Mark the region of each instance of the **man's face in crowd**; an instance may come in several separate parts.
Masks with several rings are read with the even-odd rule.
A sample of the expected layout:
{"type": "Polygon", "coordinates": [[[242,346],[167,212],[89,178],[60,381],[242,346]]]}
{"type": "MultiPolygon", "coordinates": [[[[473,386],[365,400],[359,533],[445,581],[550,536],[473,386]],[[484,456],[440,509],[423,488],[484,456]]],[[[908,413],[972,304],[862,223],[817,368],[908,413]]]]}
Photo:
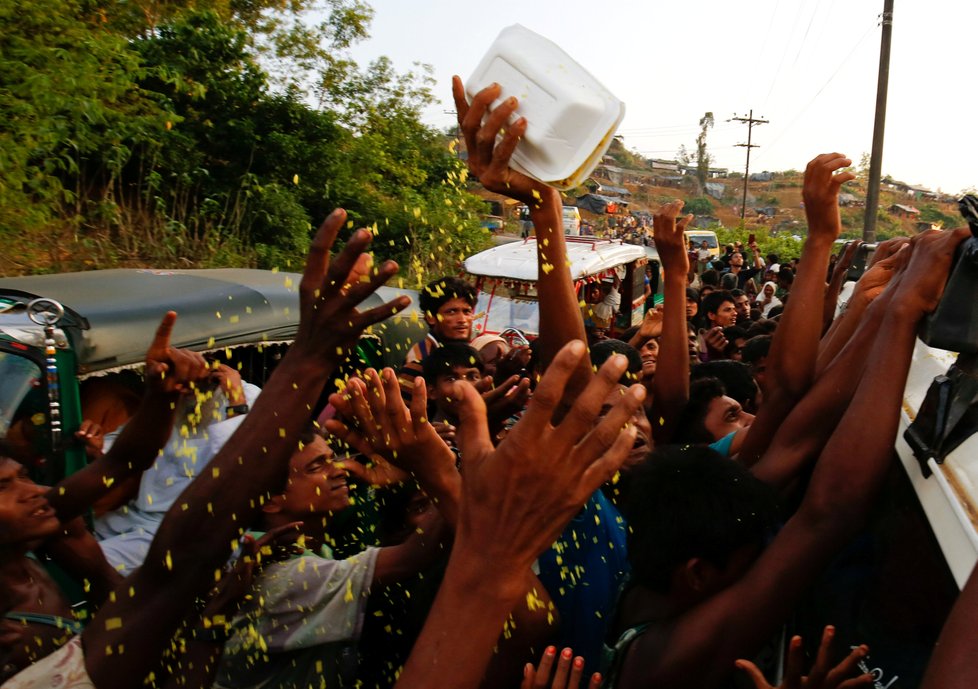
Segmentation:
{"type": "Polygon", "coordinates": [[[55,512],[46,499],[47,488],[36,484],[28,477],[26,469],[20,463],[8,458],[0,458],[0,547],[24,544],[49,537],[58,531],[60,524],[55,512]]]}
{"type": "Polygon", "coordinates": [[[697,331],[693,328],[687,330],[687,341],[689,354],[691,361],[695,363],[699,361],[699,343],[697,331]]]}
{"type": "Polygon", "coordinates": [[[744,259],[742,253],[735,253],[731,256],[730,263],[731,267],[743,267],[744,263],[744,259]]]}
{"type": "Polygon", "coordinates": [[[754,420],[754,416],[744,411],[738,402],[727,396],[723,396],[712,399],[704,419],[704,427],[713,436],[714,440],[719,440],[731,433],[749,427],[754,420]]]}
{"type": "Polygon", "coordinates": [[[709,312],[707,314],[712,326],[717,326],[726,328],[735,324],[737,317],[737,311],[733,301],[723,301],[716,312],[709,312]]]}
{"type": "Polygon", "coordinates": [[[339,512],[349,507],[351,503],[346,471],[337,464],[335,454],[324,439],[318,437],[291,456],[288,482],[282,503],[282,511],[299,518],[312,514],[320,515],[339,512]]]}
{"type": "Polygon", "coordinates": [[[743,294],[734,298],[734,303],[738,322],[746,322],[750,320],[750,298],[745,294],[743,294]]]}
{"type": "Polygon", "coordinates": [[[639,348],[639,352],[642,362],[642,378],[650,378],[654,376],[656,370],[659,347],[658,341],[653,337],[647,341],[639,348]]]}
{"type": "Polygon", "coordinates": [[[468,342],[471,337],[472,324],[474,319],[474,308],[462,298],[454,298],[442,304],[434,318],[426,317],[428,323],[437,337],[442,340],[468,342]]]}
{"type": "Polygon", "coordinates": [[[698,302],[691,299],[687,299],[686,304],[686,312],[687,320],[690,320],[697,315],[698,311],[698,302]]]}
{"type": "MultiPolygon", "coordinates": [[[[635,425],[637,432],[633,446],[626,458],[622,467],[622,471],[626,471],[645,461],[654,448],[652,437],[652,428],[644,409],[641,404],[628,422],[635,425]]],[[[610,391],[602,406],[599,417],[595,419],[594,424],[598,425],[603,417],[608,414],[624,393],[626,389],[624,385],[619,385],[610,391]]]]}
{"type": "Polygon", "coordinates": [[[455,366],[450,373],[442,374],[436,377],[434,387],[429,393],[430,398],[435,401],[440,409],[445,413],[456,414],[459,401],[452,393],[454,382],[462,380],[466,381],[474,385],[482,379],[483,375],[476,366],[455,366]]]}

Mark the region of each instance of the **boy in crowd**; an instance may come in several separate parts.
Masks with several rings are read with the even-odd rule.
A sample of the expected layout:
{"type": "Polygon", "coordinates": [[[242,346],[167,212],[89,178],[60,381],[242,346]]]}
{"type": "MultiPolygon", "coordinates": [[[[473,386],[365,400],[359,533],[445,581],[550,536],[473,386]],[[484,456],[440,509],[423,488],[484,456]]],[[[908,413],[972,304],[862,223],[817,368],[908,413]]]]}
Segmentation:
{"type": "Polygon", "coordinates": [[[282,528],[295,528],[300,532],[305,551],[300,556],[264,567],[248,600],[231,625],[232,636],[226,645],[215,685],[220,688],[279,687],[333,686],[354,685],[357,677],[356,644],[364,623],[365,607],[373,585],[384,585],[404,580],[427,568],[441,552],[441,542],[447,531],[444,523],[429,506],[416,528],[403,543],[380,548],[370,547],[349,559],[335,560],[329,546],[328,524],[351,505],[346,472],[323,437],[310,428],[300,435],[298,448],[291,457],[285,491],[265,501],[259,523],[260,533],[282,528]]]}
{"type": "MultiPolygon", "coordinates": [[[[621,643],[617,644],[612,684],[617,687],[725,687],[736,659],[753,655],[784,620],[809,583],[866,519],[868,510],[888,468],[917,324],[938,303],[954,251],[966,233],[960,231],[922,235],[901,278],[891,283],[888,298],[876,301],[855,340],[876,342],[843,417],[838,391],[852,385],[852,359],[844,359],[827,371],[789,416],[778,436],[752,472],[757,476],[771,476],[769,468],[784,473],[786,464],[794,467],[820,456],[800,509],[766,547],[775,513],[770,501],[742,470],[724,466],[732,475],[705,482],[703,475],[711,458],[687,455],[680,471],[693,472],[685,485],[693,493],[668,513],[668,524],[702,521],[711,526],[697,535],[687,534],[670,549],[661,529],[667,494],[686,495],[669,457],[661,464],[654,457],[634,481],[643,487],[641,503],[631,504],[625,513],[633,532],[629,547],[635,572],[633,588],[623,597],[615,627],[621,643]],[[704,519],[721,494],[731,511],[726,518],[704,519]],[[718,539],[714,526],[721,522],[731,525],[730,538],[718,539]],[[732,491],[744,494],[741,500],[731,501],[732,491]]],[[[820,158],[818,163],[836,169],[849,163],[841,157],[820,158]]],[[[791,481],[782,473],[781,484],[791,481]]]]}
{"type": "Polygon", "coordinates": [[[422,375],[423,361],[440,346],[448,342],[456,342],[467,343],[471,340],[475,306],[477,301],[476,291],[470,284],[456,277],[444,277],[430,282],[422,289],[419,298],[419,305],[429,329],[427,336],[422,340],[411,347],[406,356],[404,365],[399,373],[399,379],[404,396],[409,399],[414,380],[417,376],[422,375]]]}

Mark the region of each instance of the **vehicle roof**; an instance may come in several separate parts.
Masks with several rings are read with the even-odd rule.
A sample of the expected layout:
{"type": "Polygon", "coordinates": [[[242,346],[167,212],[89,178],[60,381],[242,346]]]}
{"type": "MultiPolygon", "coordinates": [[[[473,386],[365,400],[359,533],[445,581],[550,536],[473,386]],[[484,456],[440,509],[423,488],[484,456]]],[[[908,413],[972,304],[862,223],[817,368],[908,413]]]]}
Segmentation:
{"type": "MultiPolygon", "coordinates": [[[[299,317],[298,285],[302,275],[295,273],[229,268],[182,270],[121,269],[20,277],[0,279],[0,296],[12,296],[24,301],[38,296],[56,299],[69,311],[63,322],[77,352],[81,372],[95,371],[142,362],[148,345],[163,315],[170,309],[179,313],[172,337],[172,345],[199,350],[215,349],[265,341],[271,342],[292,341],[297,330],[299,317]]],[[[365,301],[362,308],[376,306],[404,291],[383,287],[365,301]]]]}
{"type": "MultiPolygon", "coordinates": [[[[465,259],[464,265],[467,272],[474,275],[529,281],[538,280],[537,243],[535,237],[494,247],[465,259]]],[[[570,262],[571,278],[575,280],[645,257],[646,253],[642,246],[626,244],[616,240],[566,237],[567,255],[570,262]]]]}

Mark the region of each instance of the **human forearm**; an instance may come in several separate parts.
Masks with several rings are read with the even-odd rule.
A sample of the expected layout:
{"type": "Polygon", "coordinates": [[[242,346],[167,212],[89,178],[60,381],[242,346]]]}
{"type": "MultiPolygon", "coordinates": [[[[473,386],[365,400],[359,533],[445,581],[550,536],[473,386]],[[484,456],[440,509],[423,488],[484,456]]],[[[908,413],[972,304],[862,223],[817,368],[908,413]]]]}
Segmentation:
{"type": "Polygon", "coordinates": [[[824,278],[832,248],[831,235],[811,236],[805,243],[797,274],[773,341],[767,363],[770,379],[792,396],[799,399],[811,384],[814,374],[819,342],[822,334],[822,308],[824,304],[824,278]]]}
{"type": "Polygon", "coordinates": [[[921,685],[922,689],[971,689],[978,684],[978,665],[974,662],[978,654],[978,634],[975,634],[975,625],[978,620],[978,566],[973,571],[945,623],[930,659],[927,670],[921,685]]]}
{"type": "Polygon", "coordinates": [[[450,542],[452,530],[439,513],[429,509],[422,517],[416,529],[400,544],[381,548],[376,559],[373,582],[382,585],[387,585],[402,581],[428,569],[445,551],[446,544],[450,542]]]}
{"type": "MultiPolygon", "coordinates": [[[[752,471],[758,478],[782,491],[817,457],[847,409],[861,377],[858,372],[862,372],[893,294],[887,292],[867,315],[838,357],[819,377],[808,394],[790,412],[785,420],[773,428],[773,439],[766,445],[760,443],[763,434],[754,435],[756,430],[764,430],[765,417],[760,415],[753,426],[739,459],[750,467],[759,458],[752,471]]],[[[773,399],[765,403],[780,404],[779,400],[773,399]]]]}
{"type": "Polygon", "coordinates": [[[916,338],[916,328],[921,313],[904,307],[895,299],[882,321],[871,354],[867,357],[863,375],[849,407],[818,460],[804,505],[814,508],[834,521],[844,523],[846,530],[863,517],[870,506],[892,456],[906,379],[916,338]]]}
{"type": "Polygon", "coordinates": [[[662,334],[660,338],[658,362],[652,386],[653,434],[657,443],[670,441],[675,423],[689,398],[689,376],[690,366],[685,309],[685,276],[674,270],[666,273],[664,284],[664,308],[662,334]]]}
{"type": "Polygon", "coordinates": [[[852,297],[849,301],[844,312],[834,319],[820,342],[816,365],[816,375],[820,375],[821,373],[839,353],[855,332],[870,302],[860,294],[854,292],[852,297]]]}
{"type": "MultiPolygon", "coordinates": [[[[449,467],[427,471],[421,475],[416,475],[421,487],[432,500],[435,506],[452,531],[457,523],[461,493],[461,477],[453,464],[449,467]]],[[[449,454],[454,458],[450,450],[449,454]]]]}
{"type": "Polygon", "coordinates": [[[151,389],[147,391],[136,411],[108,452],[75,474],[68,477],[58,485],[58,489],[49,492],[48,499],[62,521],[68,521],[83,514],[91,508],[93,504],[126,479],[139,475],[152,465],[171,433],[178,395],[151,389]]]}
{"type": "Polygon", "coordinates": [[[492,650],[510,612],[525,594],[525,577],[511,568],[502,567],[501,563],[488,561],[481,554],[468,552],[465,546],[456,544],[449,562],[445,576],[427,620],[396,685],[396,689],[426,689],[431,686],[433,677],[438,677],[441,685],[455,689],[470,689],[478,686],[492,657],[492,650]],[[494,571],[494,576],[486,578],[485,571],[494,571]]]}
{"type": "MultiPolygon", "coordinates": [[[[562,207],[559,194],[555,189],[542,186],[539,190],[540,201],[530,210],[537,241],[538,265],[537,293],[540,306],[539,313],[539,347],[538,352],[541,370],[545,370],[556,354],[566,343],[576,339],[585,341],[585,333],[579,305],[567,263],[566,241],[563,233],[562,218],[562,207]]],[[[567,398],[572,399],[590,380],[592,372],[590,367],[582,363],[566,389],[567,398]]]]}

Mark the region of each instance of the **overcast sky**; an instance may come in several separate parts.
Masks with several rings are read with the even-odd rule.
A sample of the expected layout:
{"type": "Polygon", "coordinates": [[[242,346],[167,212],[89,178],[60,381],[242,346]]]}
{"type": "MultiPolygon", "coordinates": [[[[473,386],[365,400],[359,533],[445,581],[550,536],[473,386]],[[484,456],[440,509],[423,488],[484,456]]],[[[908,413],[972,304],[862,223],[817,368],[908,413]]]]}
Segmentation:
{"type": "MultiPolygon", "coordinates": [[[[427,122],[442,128],[453,122],[450,83],[452,73],[467,78],[501,29],[518,22],[556,42],[626,103],[627,114],[619,130],[627,147],[651,157],[674,158],[679,145],[694,148],[698,121],[705,111],[713,111],[717,122],[707,141],[716,165],[742,171],[745,160],[746,125],[726,120],[749,111],[771,122],[754,128],[751,171],[801,169],[818,152],[838,150],[858,162],[860,155],[871,150],[879,55],[881,0],[714,0],[656,1],[508,0],[478,3],[467,0],[369,0],[376,12],[370,40],[357,47],[354,54],[361,63],[386,54],[402,72],[416,62],[432,64],[442,105],[426,112],[427,122]]],[[[974,126],[978,96],[974,80],[978,58],[978,3],[961,0],[895,0],[893,39],[883,172],[903,181],[953,193],[978,184],[978,147],[974,126]]]]}

